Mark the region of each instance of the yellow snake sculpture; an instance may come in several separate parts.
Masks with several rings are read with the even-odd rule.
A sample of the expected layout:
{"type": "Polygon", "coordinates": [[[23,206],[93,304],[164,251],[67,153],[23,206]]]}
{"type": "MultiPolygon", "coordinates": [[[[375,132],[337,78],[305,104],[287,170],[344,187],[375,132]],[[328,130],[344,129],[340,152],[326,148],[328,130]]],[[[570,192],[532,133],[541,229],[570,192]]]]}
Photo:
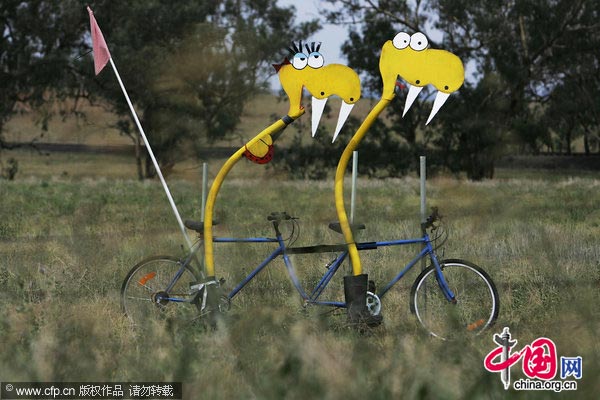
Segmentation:
{"type": "Polygon", "coordinates": [[[208,194],[205,210],[204,230],[204,244],[205,266],[209,279],[214,279],[215,273],[212,229],[214,208],[218,193],[226,176],[234,165],[244,156],[258,162],[268,161],[272,156],[273,135],[279,132],[305,113],[305,109],[302,105],[302,95],[305,88],[312,96],[312,133],[314,137],[328,97],[336,95],[343,99],[334,136],[334,140],[342,128],[354,105],[360,99],[361,93],[360,81],[356,72],[346,66],[339,64],[325,65],[323,56],[320,52],[320,43],[304,43],[300,42],[290,47],[290,58],[286,58],[283,63],[274,65],[277,72],[281,85],[289,99],[290,104],[288,114],[265,129],[244,145],[228,159],[217,174],[208,194]]]}
{"type": "Polygon", "coordinates": [[[348,246],[353,275],[344,277],[345,294],[349,319],[354,322],[366,322],[369,326],[381,323],[381,316],[370,316],[366,306],[366,295],[368,284],[368,276],[363,274],[360,259],[349,221],[345,210],[343,180],[352,153],[357,147],[374,121],[395,97],[395,88],[398,80],[402,79],[408,83],[409,89],[406,100],[403,115],[404,116],[422,89],[427,85],[433,85],[438,91],[426,124],[429,124],[451,94],[459,89],[464,81],[464,68],[460,59],[455,55],[447,51],[429,48],[427,37],[420,31],[411,35],[405,32],[400,32],[392,40],[388,40],[382,47],[379,63],[380,72],[383,80],[383,89],[381,98],[367,116],[347,145],[338,163],[335,178],[335,201],[337,214],[345,241],[348,246]]]}

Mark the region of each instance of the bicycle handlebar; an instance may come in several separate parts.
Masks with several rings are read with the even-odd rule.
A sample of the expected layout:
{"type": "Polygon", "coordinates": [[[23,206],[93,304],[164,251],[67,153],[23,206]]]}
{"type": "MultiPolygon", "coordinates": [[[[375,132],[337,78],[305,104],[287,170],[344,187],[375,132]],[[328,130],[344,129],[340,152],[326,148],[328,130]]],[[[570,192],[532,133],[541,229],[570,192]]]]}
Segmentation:
{"type": "Polygon", "coordinates": [[[278,221],[276,222],[287,220],[298,219],[295,217],[293,217],[288,214],[284,211],[285,212],[272,212],[267,218],[268,221],[278,221]]]}
{"type": "Polygon", "coordinates": [[[432,207],[432,214],[427,217],[426,221],[421,224],[422,229],[425,230],[434,226],[434,223],[440,220],[441,220],[442,216],[439,214],[439,210],[438,207],[432,207]]]}

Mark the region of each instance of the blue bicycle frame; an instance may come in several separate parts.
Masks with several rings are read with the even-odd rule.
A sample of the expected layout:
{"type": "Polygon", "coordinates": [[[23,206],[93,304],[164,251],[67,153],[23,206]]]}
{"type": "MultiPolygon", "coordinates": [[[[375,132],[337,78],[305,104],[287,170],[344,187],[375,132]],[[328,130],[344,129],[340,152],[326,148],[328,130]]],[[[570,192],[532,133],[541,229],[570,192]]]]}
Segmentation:
{"type": "MultiPolygon", "coordinates": [[[[343,302],[319,300],[321,295],[348,255],[347,245],[319,245],[304,247],[287,247],[281,233],[276,229],[277,234],[275,238],[258,237],[252,238],[213,238],[213,243],[277,243],[277,248],[268,256],[233,289],[227,296],[230,300],[234,297],[259,273],[278,257],[282,256],[289,276],[296,289],[307,304],[312,304],[345,308],[347,304],[343,302]],[[341,252],[330,265],[310,295],[305,292],[297,276],[289,255],[295,254],[324,253],[341,252]]],[[[424,232],[423,237],[412,239],[357,243],[358,251],[369,250],[374,250],[380,247],[397,246],[416,244],[422,244],[424,249],[412,260],[377,294],[379,298],[383,298],[390,289],[416,264],[424,257],[429,256],[435,268],[438,285],[449,302],[454,302],[455,295],[449,287],[444,277],[428,233],[424,232]]],[[[195,248],[182,263],[182,266],[167,289],[169,291],[182,274],[186,266],[191,260],[198,248],[195,248]]],[[[168,298],[167,300],[179,302],[190,301],[177,298],[168,298]]]]}

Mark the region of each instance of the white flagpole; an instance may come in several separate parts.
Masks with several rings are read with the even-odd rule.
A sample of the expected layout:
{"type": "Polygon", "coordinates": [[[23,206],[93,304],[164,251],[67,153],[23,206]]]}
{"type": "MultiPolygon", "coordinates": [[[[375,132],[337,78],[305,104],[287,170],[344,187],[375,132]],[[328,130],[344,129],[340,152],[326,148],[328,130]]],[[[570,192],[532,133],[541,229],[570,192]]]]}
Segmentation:
{"type": "Polygon", "coordinates": [[[147,138],[126,90],[116,67],[111,57],[109,60],[130,109],[138,129],[139,130],[152,161],[158,175],[165,191],[172,209],[175,215],[180,228],[189,248],[192,249],[192,242],[187,234],[182,220],[162,173],[157,161],[151,148],[147,138]]]}

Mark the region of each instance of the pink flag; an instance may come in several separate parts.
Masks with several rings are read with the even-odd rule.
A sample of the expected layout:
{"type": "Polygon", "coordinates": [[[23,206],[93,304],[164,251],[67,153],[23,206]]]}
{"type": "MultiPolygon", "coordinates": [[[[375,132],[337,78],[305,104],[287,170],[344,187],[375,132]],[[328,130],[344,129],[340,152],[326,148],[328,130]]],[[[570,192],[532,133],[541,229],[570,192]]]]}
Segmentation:
{"type": "Polygon", "coordinates": [[[96,21],[92,11],[88,5],[87,9],[90,17],[91,35],[92,39],[94,60],[95,68],[95,74],[98,75],[108,62],[111,56],[101,31],[96,21]]]}

